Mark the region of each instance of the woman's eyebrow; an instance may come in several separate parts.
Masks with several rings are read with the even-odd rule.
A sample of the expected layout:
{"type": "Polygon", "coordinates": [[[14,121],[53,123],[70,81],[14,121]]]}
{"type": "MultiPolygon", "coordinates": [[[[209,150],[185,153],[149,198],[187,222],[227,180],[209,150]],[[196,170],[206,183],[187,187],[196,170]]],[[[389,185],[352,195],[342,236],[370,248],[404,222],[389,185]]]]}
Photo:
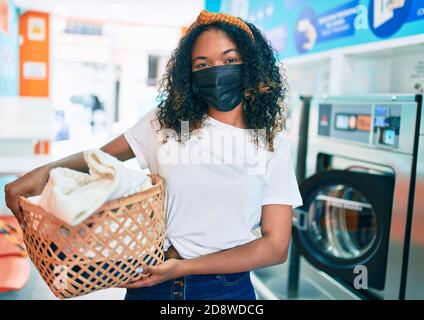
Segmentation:
{"type": "Polygon", "coordinates": [[[192,61],[193,62],[198,59],[201,60],[207,60],[207,57],[205,56],[199,56],[195,57],[192,61]]]}
{"type": "MultiPolygon", "coordinates": [[[[225,55],[231,52],[235,52],[238,53],[238,50],[234,48],[229,48],[231,49],[225,50],[223,53],[222,51],[222,55],[225,55]]],[[[200,60],[207,60],[207,57],[205,56],[199,56],[195,57],[192,61],[193,62],[199,59],[200,60]]]]}
{"type": "Polygon", "coordinates": [[[238,53],[238,50],[234,48],[230,48],[232,49],[225,50],[222,54],[223,55],[227,54],[234,51],[234,52],[238,53]]]}

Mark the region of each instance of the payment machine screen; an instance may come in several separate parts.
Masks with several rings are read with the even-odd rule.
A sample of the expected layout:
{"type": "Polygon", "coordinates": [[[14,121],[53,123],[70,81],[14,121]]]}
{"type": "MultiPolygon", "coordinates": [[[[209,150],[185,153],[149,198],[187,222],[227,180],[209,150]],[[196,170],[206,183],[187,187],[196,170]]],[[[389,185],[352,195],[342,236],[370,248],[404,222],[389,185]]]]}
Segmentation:
{"type": "Polygon", "coordinates": [[[388,145],[395,145],[396,139],[396,135],[395,130],[389,129],[385,129],[387,130],[384,130],[382,138],[382,143],[388,145]]]}
{"type": "Polygon", "coordinates": [[[393,147],[397,147],[400,127],[400,106],[390,105],[376,105],[374,113],[374,121],[375,143],[377,144],[389,146],[393,147]]]}

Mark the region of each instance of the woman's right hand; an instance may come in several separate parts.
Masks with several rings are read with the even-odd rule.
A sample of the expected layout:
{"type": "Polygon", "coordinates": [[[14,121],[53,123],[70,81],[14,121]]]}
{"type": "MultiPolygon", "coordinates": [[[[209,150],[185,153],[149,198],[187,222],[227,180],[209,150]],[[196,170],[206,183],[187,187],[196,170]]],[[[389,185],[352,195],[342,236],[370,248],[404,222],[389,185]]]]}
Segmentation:
{"type": "Polygon", "coordinates": [[[24,226],[23,212],[19,204],[20,196],[28,197],[37,195],[41,194],[42,191],[48,180],[49,174],[49,170],[48,166],[44,166],[35,169],[18,178],[18,179],[5,185],[5,198],[7,207],[11,210],[19,222],[21,226],[24,226]]]}

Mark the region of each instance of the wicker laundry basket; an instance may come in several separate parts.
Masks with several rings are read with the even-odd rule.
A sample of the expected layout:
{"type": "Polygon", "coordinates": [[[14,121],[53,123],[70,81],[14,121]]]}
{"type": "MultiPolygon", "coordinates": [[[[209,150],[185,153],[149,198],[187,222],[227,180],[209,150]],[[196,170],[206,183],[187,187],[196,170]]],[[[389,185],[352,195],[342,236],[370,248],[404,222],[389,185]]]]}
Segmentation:
{"type": "Polygon", "coordinates": [[[147,275],[141,274],[143,266],[162,263],[164,259],[163,244],[165,237],[164,183],[160,176],[152,174],[153,187],[130,196],[107,202],[91,216],[76,226],[71,226],[44,211],[41,207],[32,203],[22,196],[20,200],[20,204],[24,213],[25,225],[24,232],[24,240],[29,256],[42,277],[55,295],[60,298],[67,298],[84,295],[94,291],[110,287],[115,287],[130,281],[139,280],[147,275]]]}

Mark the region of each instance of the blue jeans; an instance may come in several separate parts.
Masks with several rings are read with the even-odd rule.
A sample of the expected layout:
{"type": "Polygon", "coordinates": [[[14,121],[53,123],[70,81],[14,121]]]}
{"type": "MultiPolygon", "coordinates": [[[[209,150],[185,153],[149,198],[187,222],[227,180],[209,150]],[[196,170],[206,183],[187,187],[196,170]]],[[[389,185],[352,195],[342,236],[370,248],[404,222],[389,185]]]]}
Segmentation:
{"type": "Polygon", "coordinates": [[[128,289],[124,300],[256,300],[255,292],[250,279],[250,272],[242,272],[240,273],[204,275],[190,275],[161,283],[152,287],[146,287],[134,289],[128,289]]]}

